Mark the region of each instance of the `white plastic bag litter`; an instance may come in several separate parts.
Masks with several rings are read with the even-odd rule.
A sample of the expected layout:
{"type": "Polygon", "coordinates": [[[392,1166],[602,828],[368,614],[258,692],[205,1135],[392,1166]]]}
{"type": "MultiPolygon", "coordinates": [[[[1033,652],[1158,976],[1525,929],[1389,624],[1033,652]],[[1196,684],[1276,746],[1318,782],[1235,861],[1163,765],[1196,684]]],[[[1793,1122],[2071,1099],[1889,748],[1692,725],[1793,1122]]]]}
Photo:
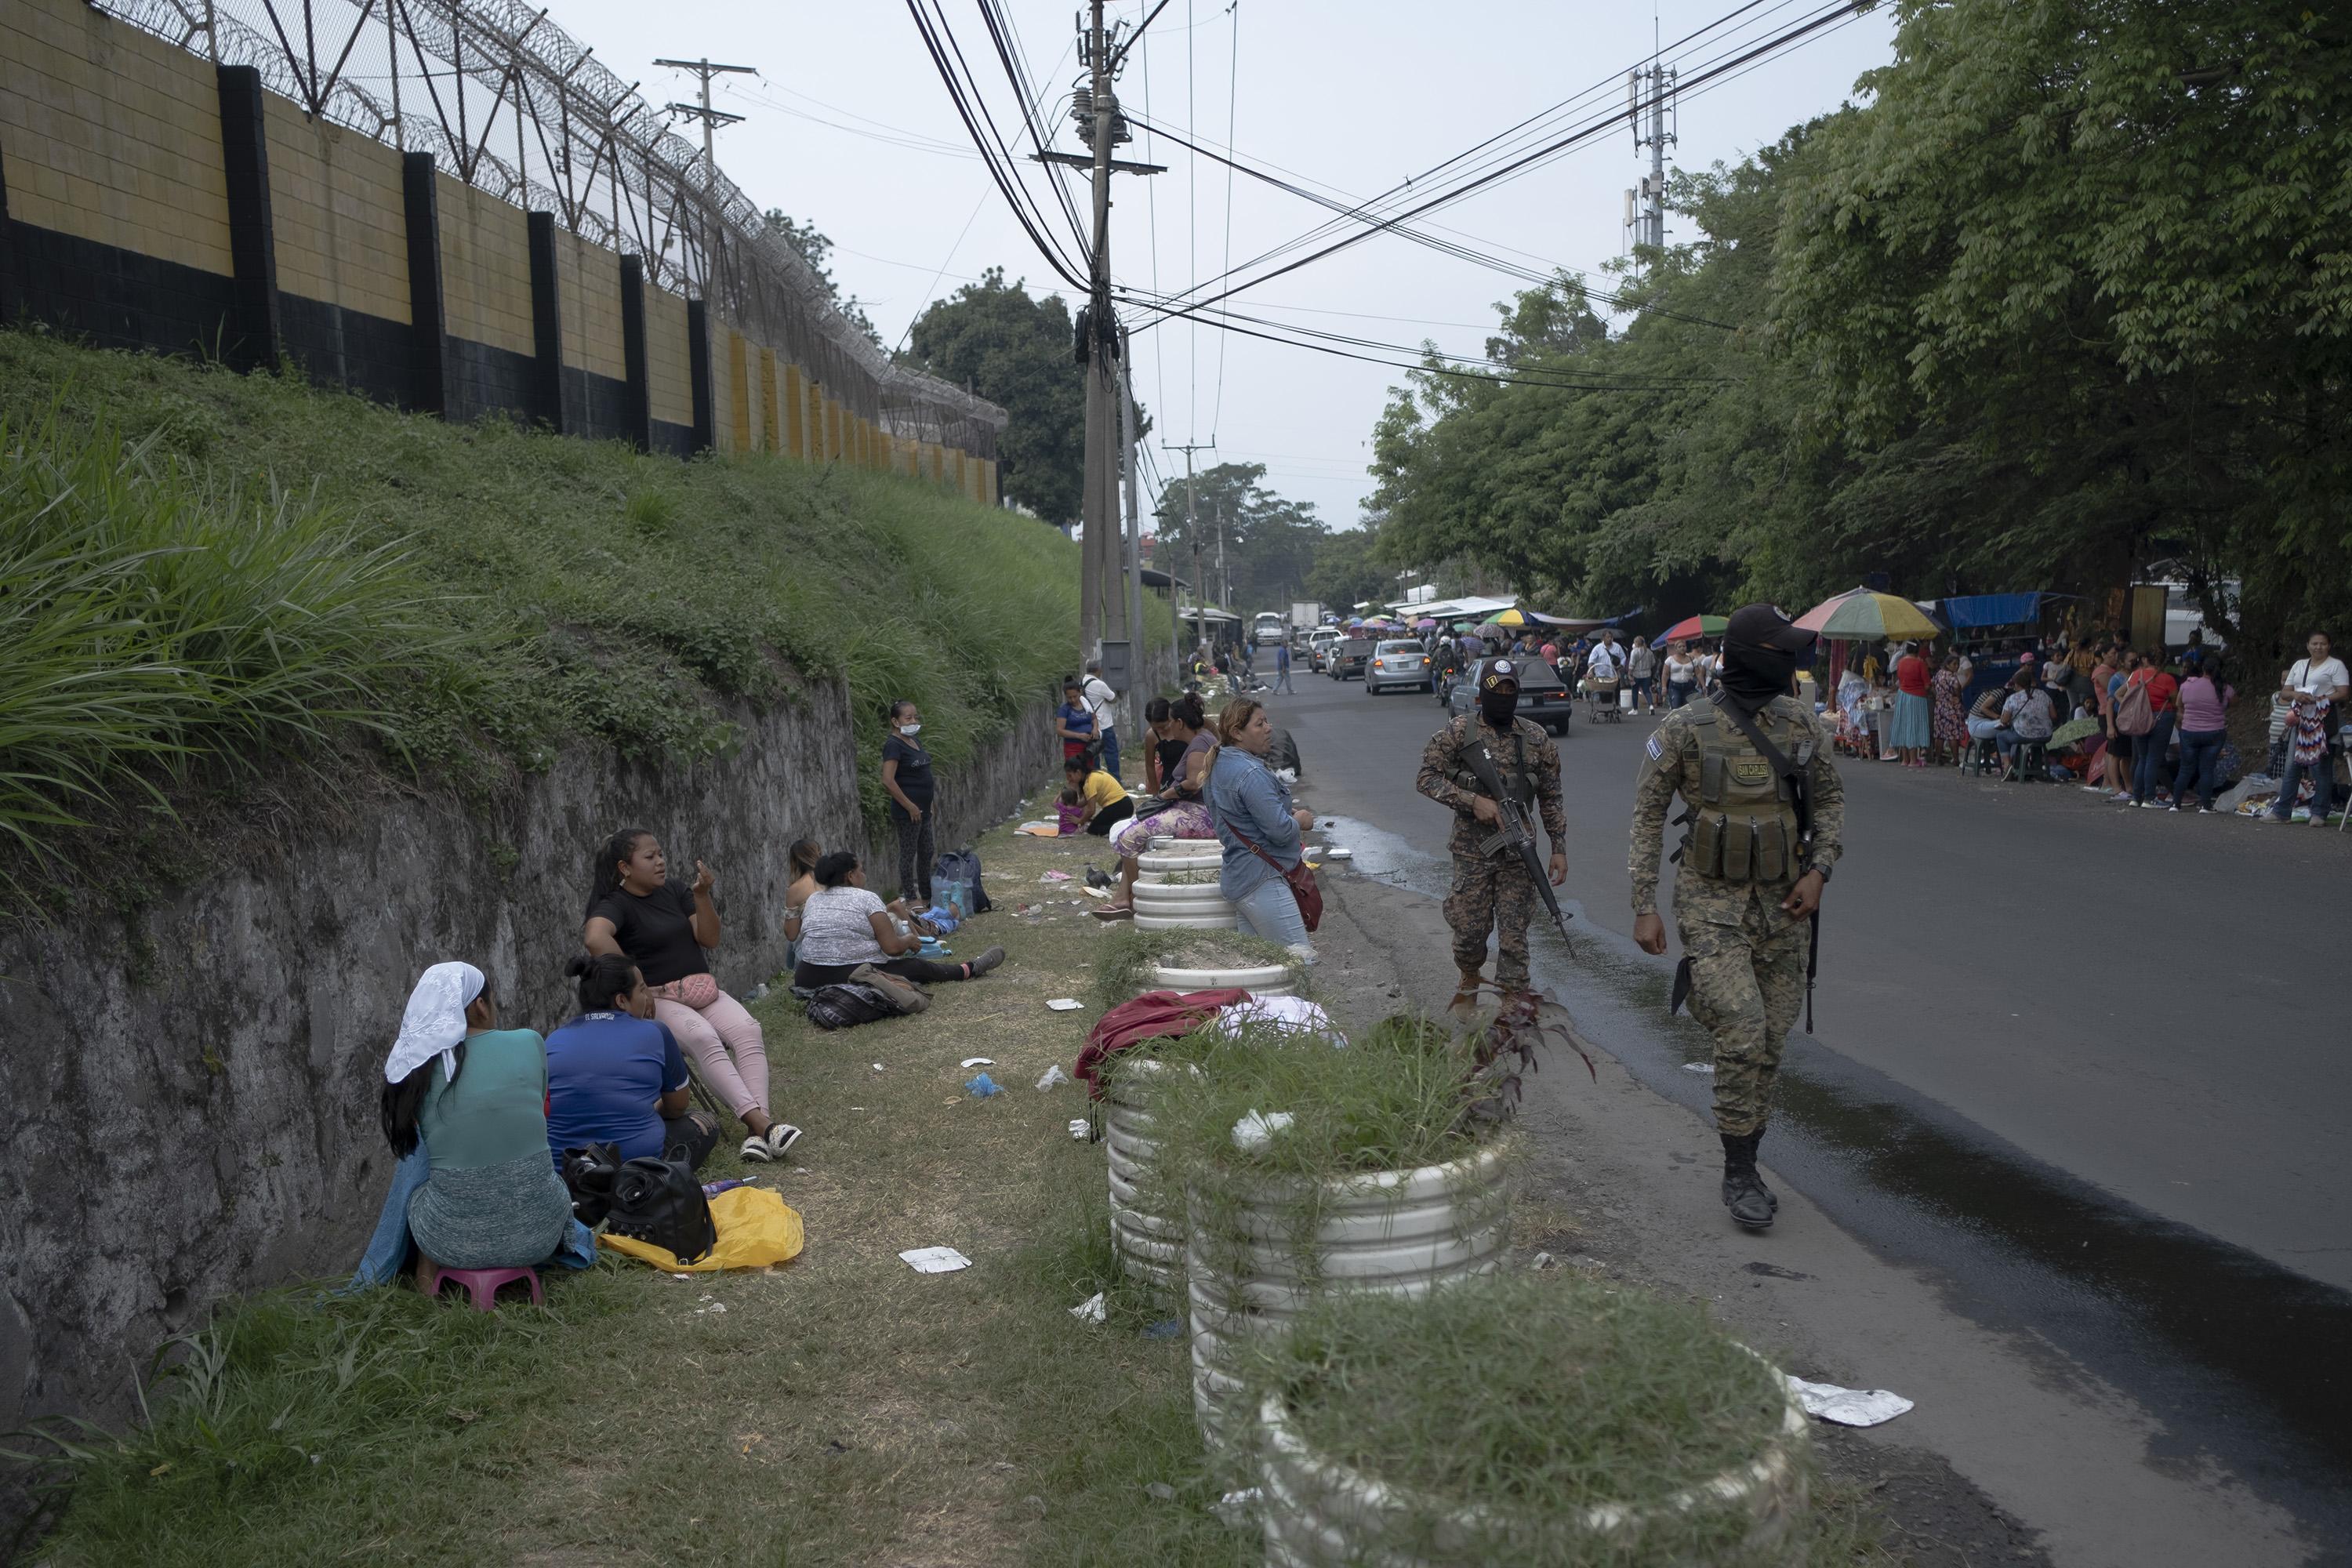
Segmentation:
{"type": "Polygon", "coordinates": [[[902,1251],[898,1256],[918,1273],[930,1274],[956,1271],[971,1267],[971,1259],[950,1247],[936,1246],[902,1251]]]}
{"type": "Polygon", "coordinates": [[[1885,1423],[1914,1408],[1912,1401],[1885,1390],[1857,1391],[1788,1376],[1787,1381],[1809,1414],[1818,1418],[1850,1426],[1865,1427],[1885,1423]]]}
{"type": "Polygon", "coordinates": [[[1050,1067],[1045,1073],[1036,1081],[1035,1088],[1040,1090],[1048,1090],[1060,1084],[1071,1081],[1057,1064],[1050,1067]]]}
{"type": "Polygon", "coordinates": [[[1257,997],[1223,1008],[1218,1016],[1218,1031],[1230,1037],[1238,1035],[1246,1026],[1269,1026],[1286,1034],[1319,1035],[1336,1047],[1346,1047],[1347,1040],[1322,1007],[1308,1000],[1294,996],[1257,997]]]}
{"type": "Polygon", "coordinates": [[[1101,1324],[1107,1321],[1106,1296],[1104,1292],[1097,1292],[1087,1300],[1068,1310],[1071,1315],[1091,1324],[1101,1324]]]}
{"type": "Polygon", "coordinates": [[[1291,1126],[1295,1119],[1292,1113],[1278,1111],[1265,1114],[1253,1110],[1234,1124],[1232,1136],[1236,1148],[1248,1152],[1255,1152],[1268,1145],[1274,1134],[1291,1126]]]}

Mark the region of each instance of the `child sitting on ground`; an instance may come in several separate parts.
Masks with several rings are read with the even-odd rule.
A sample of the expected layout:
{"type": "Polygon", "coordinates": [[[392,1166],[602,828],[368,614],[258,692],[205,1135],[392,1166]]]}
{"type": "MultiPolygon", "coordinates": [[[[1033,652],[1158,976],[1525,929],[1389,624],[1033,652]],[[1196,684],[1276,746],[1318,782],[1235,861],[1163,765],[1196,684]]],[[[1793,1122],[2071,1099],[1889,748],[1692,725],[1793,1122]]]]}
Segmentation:
{"type": "Polygon", "coordinates": [[[1085,833],[1084,812],[1084,800],[1081,791],[1076,787],[1067,787],[1058,796],[1057,814],[1059,832],[1063,837],[1085,833]]]}

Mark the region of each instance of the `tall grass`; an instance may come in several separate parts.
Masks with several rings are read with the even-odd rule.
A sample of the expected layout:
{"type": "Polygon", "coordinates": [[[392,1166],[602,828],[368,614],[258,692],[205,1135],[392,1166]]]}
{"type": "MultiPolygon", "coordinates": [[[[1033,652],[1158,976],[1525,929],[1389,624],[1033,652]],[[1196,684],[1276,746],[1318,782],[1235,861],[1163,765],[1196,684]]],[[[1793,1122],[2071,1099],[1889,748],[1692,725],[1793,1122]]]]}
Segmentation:
{"type": "Polygon", "coordinates": [[[435,595],[420,586],[400,542],[362,543],[346,520],[314,496],[206,476],[150,437],[127,443],[110,423],[76,431],[54,413],[29,427],[0,417],[0,829],[40,868],[54,858],[58,834],[129,792],[162,800],[159,785],[204,760],[251,770],[348,724],[382,730],[390,689],[456,672],[455,638],[435,595]]]}
{"type": "MultiPolygon", "coordinates": [[[[635,758],[688,763],[723,753],[739,740],[726,700],[788,703],[811,677],[845,682],[855,717],[863,808],[877,828],[887,814],[877,768],[887,702],[915,700],[937,763],[952,775],[1076,667],[1077,549],[1051,529],[916,480],[770,458],[683,461],[489,423],[457,426],[279,378],[85,349],[26,332],[0,331],[0,417],[8,431],[0,510],[0,620],[11,635],[0,656],[0,826],[19,842],[45,842],[107,798],[146,795],[202,755],[268,761],[343,731],[373,735],[380,761],[478,787],[554,765],[567,742],[608,747],[635,758]],[[55,531],[95,518],[107,548],[89,557],[55,531]]],[[[1152,637],[1168,637],[1165,605],[1151,605],[1152,637]]]]}

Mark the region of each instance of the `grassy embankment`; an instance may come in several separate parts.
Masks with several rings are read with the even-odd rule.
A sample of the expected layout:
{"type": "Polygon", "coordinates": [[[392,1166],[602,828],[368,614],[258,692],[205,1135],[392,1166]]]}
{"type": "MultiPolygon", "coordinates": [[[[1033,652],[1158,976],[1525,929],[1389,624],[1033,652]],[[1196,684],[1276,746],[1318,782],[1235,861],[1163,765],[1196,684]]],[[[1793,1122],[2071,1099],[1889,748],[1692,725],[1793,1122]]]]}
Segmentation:
{"type": "MultiPolygon", "coordinates": [[[[723,752],[734,737],[722,701],[782,702],[806,676],[846,679],[863,750],[879,745],[884,701],[904,694],[923,707],[926,740],[949,771],[1048,690],[1075,648],[1076,547],[1030,519],[979,507],[926,482],[772,458],[685,462],[491,424],[455,426],[310,388],[293,376],[241,376],[182,362],[79,349],[35,333],[0,331],[0,836],[21,850],[83,858],[174,822],[163,803],[201,813],[331,757],[341,794],[361,772],[488,794],[574,742],[692,761],[723,752]]],[[[869,768],[867,811],[883,804],[869,768]]]]}

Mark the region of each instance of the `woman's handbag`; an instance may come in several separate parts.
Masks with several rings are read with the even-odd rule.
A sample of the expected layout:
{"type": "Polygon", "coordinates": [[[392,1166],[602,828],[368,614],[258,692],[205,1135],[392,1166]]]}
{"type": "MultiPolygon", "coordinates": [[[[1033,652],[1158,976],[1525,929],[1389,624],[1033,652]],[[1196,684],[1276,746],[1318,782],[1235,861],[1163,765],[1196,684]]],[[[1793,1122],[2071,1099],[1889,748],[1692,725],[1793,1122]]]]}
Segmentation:
{"type": "Polygon", "coordinates": [[[699,1013],[719,1000],[720,992],[714,976],[707,972],[682,977],[652,988],[653,995],[657,999],[672,1001],[699,1013]]]}
{"type": "Polygon", "coordinates": [[[1312,869],[1302,858],[1297,865],[1286,868],[1264,849],[1236,832],[1234,836],[1242,844],[1279,873],[1297,900],[1305,929],[1311,933],[1318,928],[1323,904],[1319,886],[1312,869]]]}

